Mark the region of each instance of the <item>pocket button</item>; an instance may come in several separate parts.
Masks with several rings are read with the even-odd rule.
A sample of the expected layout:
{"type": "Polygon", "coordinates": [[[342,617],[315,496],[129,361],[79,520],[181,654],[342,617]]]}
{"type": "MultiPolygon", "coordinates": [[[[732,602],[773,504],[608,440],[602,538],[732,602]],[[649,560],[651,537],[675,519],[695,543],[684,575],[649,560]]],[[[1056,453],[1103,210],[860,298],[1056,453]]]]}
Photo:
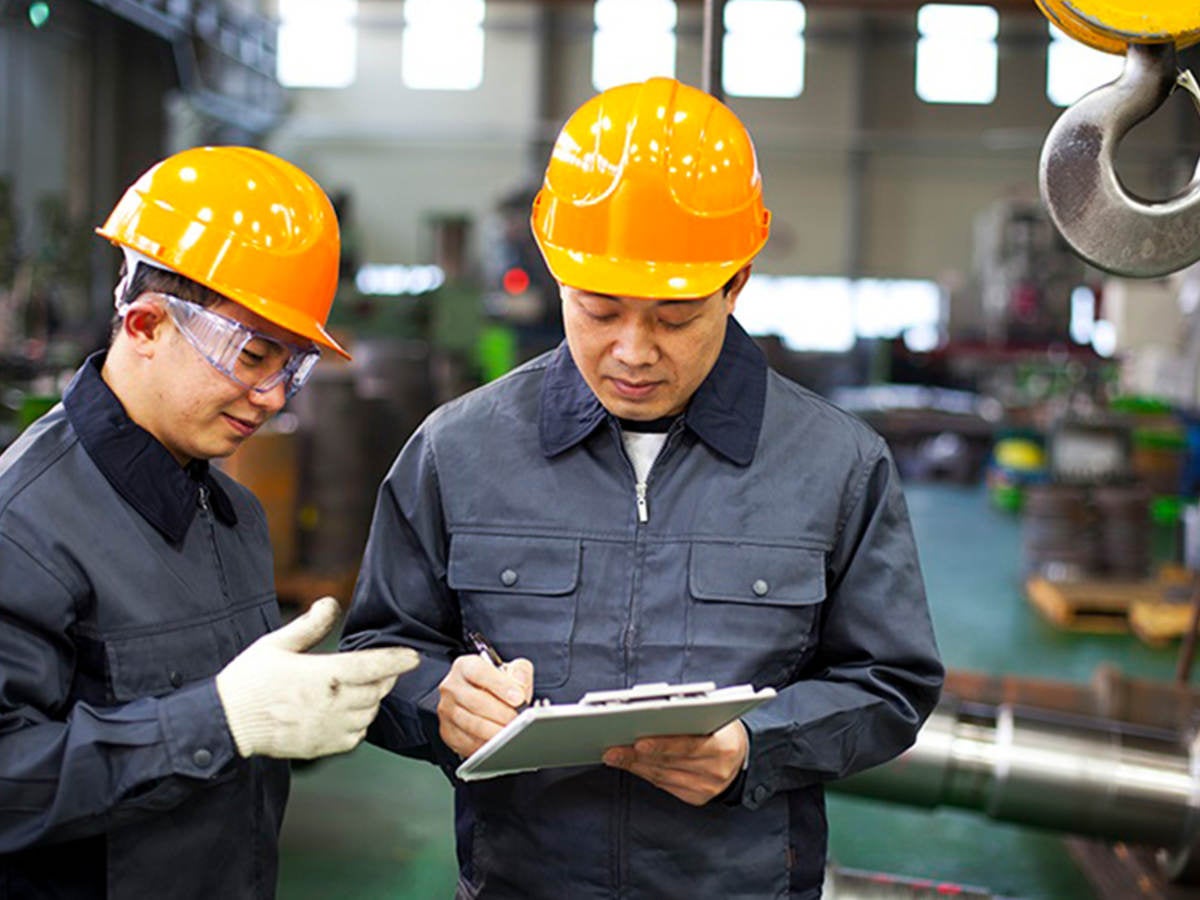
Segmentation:
{"type": "Polygon", "coordinates": [[[760,597],[764,596],[768,593],[769,587],[768,583],[762,579],[758,579],[753,582],[752,589],[755,595],[760,597]]]}
{"type": "Polygon", "coordinates": [[[500,574],[500,580],[503,585],[507,587],[513,586],[518,581],[518,573],[514,570],[510,568],[505,568],[500,574]]]}

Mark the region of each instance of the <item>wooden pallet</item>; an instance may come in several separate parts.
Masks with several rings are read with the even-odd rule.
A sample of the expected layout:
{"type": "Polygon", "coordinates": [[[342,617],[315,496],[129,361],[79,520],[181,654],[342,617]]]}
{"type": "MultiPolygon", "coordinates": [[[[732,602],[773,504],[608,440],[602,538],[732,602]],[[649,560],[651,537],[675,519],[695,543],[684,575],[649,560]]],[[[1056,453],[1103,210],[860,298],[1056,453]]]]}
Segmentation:
{"type": "Polygon", "coordinates": [[[1157,645],[1181,636],[1189,626],[1191,611],[1191,580],[1187,573],[1168,566],[1156,578],[1138,581],[1120,581],[1097,579],[1066,582],[1055,582],[1039,577],[1029,578],[1025,584],[1026,597],[1042,616],[1057,627],[1087,633],[1133,633],[1146,643],[1157,645]]]}
{"type": "Polygon", "coordinates": [[[1179,601],[1135,602],[1130,608],[1128,615],[1131,631],[1145,643],[1154,646],[1162,645],[1185,634],[1190,626],[1192,611],[1192,605],[1189,597],[1179,601]]]}

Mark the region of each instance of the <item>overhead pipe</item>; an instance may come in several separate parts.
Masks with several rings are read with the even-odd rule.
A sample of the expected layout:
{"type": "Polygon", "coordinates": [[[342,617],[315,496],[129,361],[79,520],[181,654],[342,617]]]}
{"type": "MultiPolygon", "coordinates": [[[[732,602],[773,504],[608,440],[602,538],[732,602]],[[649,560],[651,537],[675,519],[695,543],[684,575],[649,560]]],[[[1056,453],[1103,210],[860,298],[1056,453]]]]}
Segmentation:
{"type": "Polygon", "coordinates": [[[724,101],[723,78],[724,14],[725,0],[704,0],[702,43],[703,90],[719,101],[724,101]]]}

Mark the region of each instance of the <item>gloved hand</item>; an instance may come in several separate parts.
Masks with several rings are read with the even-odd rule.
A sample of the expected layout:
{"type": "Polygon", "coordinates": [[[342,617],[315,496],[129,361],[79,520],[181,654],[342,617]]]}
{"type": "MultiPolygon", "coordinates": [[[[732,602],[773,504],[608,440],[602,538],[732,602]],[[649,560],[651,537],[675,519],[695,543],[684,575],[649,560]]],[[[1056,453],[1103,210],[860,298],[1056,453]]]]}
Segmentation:
{"type": "Polygon", "coordinates": [[[378,648],[350,652],[308,655],[304,653],[330,632],[341,609],[333,597],[322,597],[308,611],[280,629],[262,636],[232,660],[216,677],[216,688],[239,755],[305,759],[352,750],[361,741],[380,704],[400,674],[417,666],[418,656],[414,650],[400,647],[378,648]]]}

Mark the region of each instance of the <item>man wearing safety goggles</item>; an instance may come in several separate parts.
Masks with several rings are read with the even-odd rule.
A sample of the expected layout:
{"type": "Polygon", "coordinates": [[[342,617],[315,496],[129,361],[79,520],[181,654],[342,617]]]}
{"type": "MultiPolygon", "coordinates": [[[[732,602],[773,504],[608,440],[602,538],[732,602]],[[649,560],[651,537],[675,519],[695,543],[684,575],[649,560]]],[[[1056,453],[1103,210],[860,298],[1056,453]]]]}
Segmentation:
{"type": "MultiPolygon", "coordinates": [[[[132,338],[131,346],[143,351],[151,346],[142,339],[150,337],[170,337],[170,344],[157,352],[171,355],[170,382],[156,390],[181,393],[177,402],[148,405],[145,426],[179,462],[228,456],[282,407],[304,385],[321,353],[314,343],[199,285],[171,293],[179,276],[126,249],[126,276],[117,287],[118,334],[132,338]],[[178,376],[193,371],[190,382],[178,376]],[[176,294],[187,293],[193,300],[176,294]]],[[[111,354],[106,368],[119,379],[125,363],[123,356],[111,354]]],[[[143,393],[150,384],[136,377],[128,389],[143,393]]]]}
{"type": "Polygon", "coordinates": [[[231,454],[302,387],[323,348],[348,356],[324,328],[336,287],[339,243],[336,219],[326,196],[310,177],[282,159],[247,147],[187,149],[155,165],[130,187],[99,231],[126,255],[111,346],[87,359],[57,405],[0,457],[0,780],[0,897],[269,898],[275,894],[278,834],[288,787],[288,760],[347,751],[357,745],[398,674],[415,666],[415,654],[404,647],[321,655],[305,654],[333,627],[340,606],[326,597],[282,629],[273,584],[272,554],[262,509],[250,493],[208,462],[231,454]]]}

